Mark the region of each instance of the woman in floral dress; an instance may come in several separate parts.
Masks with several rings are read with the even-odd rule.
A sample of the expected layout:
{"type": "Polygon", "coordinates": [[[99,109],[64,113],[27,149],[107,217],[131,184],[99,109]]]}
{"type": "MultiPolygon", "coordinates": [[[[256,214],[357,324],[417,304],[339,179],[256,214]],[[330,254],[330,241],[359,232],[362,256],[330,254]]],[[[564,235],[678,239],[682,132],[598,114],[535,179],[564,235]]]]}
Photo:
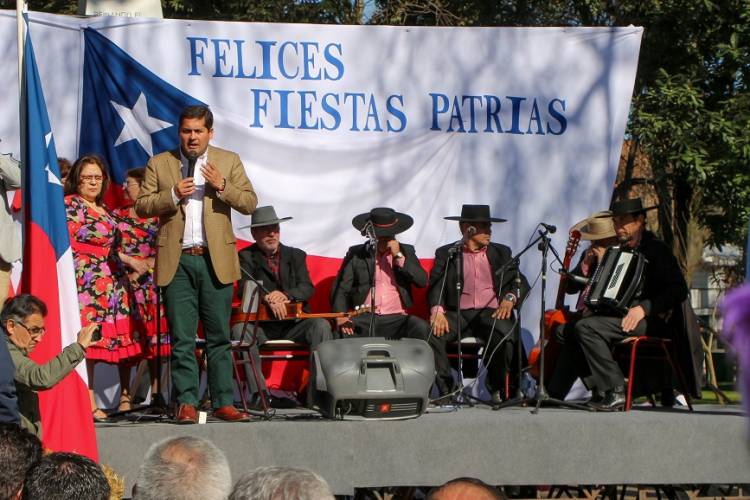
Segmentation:
{"type": "Polygon", "coordinates": [[[132,269],[128,274],[130,285],[131,314],[135,321],[135,326],[138,332],[144,358],[148,360],[152,396],[156,395],[157,320],[159,321],[161,360],[167,360],[170,353],[168,326],[162,305],[157,315],[157,289],[154,282],[154,268],[156,251],[155,244],[158,227],[158,218],[140,218],[135,213],[133,205],[138,196],[146,168],[135,168],[127,172],[124,187],[125,198],[129,203],[114,211],[122,238],[120,253],[121,260],[132,269]]]}
{"type": "Polygon", "coordinates": [[[74,260],[82,327],[92,323],[99,323],[103,341],[89,347],[86,353],[90,396],[94,420],[106,419],[107,415],[96,405],[94,394],[94,366],[96,362],[117,363],[120,373],[121,401],[129,401],[130,368],[141,353],[141,346],[134,337],[130,313],[130,302],[127,289],[128,282],[125,268],[117,255],[119,235],[116,223],[101,201],[109,183],[109,176],[103,160],[95,155],[84,155],[75,162],[65,183],[65,206],[74,260]]]}

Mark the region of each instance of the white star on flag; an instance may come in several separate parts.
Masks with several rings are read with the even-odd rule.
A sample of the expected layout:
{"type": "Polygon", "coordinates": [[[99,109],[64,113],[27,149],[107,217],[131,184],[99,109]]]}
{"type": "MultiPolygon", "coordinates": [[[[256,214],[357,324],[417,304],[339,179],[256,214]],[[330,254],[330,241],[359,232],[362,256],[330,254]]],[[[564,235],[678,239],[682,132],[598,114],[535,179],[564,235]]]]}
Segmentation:
{"type": "MultiPolygon", "coordinates": [[[[51,171],[49,161],[44,168],[47,172],[48,179],[48,183],[57,185],[62,186],[61,182],[57,176],[51,171]]],[[[52,132],[49,132],[45,137],[46,146],[48,151],[49,151],[50,144],[53,137],[52,132]]]]}
{"type": "Polygon", "coordinates": [[[136,140],[146,152],[149,157],[153,156],[153,148],[151,134],[172,126],[171,123],[149,116],[147,106],[147,101],[145,96],[142,92],[132,109],[112,101],[109,101],[124,123],[122,130],[114,145],[117,146],[131,140],[136,140]]]}

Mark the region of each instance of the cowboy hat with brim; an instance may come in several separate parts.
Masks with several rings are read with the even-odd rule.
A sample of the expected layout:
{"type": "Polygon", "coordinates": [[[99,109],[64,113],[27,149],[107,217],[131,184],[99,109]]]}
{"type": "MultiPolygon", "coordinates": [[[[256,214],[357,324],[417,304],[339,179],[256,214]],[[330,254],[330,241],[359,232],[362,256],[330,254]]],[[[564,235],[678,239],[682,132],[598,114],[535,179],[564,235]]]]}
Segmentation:
{"type": "Polygon", "coordinates": [[[623,215],[636,214],[657,208],[659,207],[655,205],[644,207],[641,198],[632,198],[630,199],[626,199],[613,202],[610,208],[611,215],[602,216],[604,217],[621,216],[623,215]]]}
{"type": "Polygon", "coordinates": [[[465,222],[506,222],[506,219],[499,218],[490,216],[490,209],[489,205],[470,205],[464,204],[462,207],[460,216],[448,216],[443,218],[446,220],[465,222]]]}
{"type": "Polygon", "coordinates": [[[386,207],[378,207],[372,209],[370,212],[357,215],[352,220],[352,225],[364,235],[366,231],[367,223],[371,221],[376,237],[387,236],[391,236],[405,231],[413,225],[413,218],[405,213],[396,212],[394,209],[386,207]]]}
{"type": "Polygon", "coordinates": [[[595,241],[616,237],[616,232],[613,224],[611,211],[600,211],[579,222],[571,228],[571,232],[577,230],[580,234],[580,238],[584,240],[595,241]]]}
{"type": "Polygon", "coordinates": [[[292,217],[279,218],[277,215],[273,206],[265,206],[261,207],[257,207],[251,217],[251,221],[250,228],[272,225],[287,221],[292,219],[292,217]]]}

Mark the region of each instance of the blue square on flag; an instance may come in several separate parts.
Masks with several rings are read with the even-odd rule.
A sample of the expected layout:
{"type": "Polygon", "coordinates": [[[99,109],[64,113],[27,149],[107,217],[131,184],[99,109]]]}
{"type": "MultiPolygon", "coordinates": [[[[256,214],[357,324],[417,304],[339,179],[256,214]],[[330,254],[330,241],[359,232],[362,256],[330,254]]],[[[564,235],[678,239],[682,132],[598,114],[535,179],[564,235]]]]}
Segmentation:
{"type": "Polygon", "coordinates": [[[161,152],[173,149],[177,146],[177,120],[181,111],[187,106],[204,104],[166,82],[150,71],[112,42],[95,30],[88,28],[83,31],[85,40],[81,124],[78,154],[96,153],[103,157],[109,165],[114,184],[122,185],[127,170],[145,165],[150,157],[161,152]]]}

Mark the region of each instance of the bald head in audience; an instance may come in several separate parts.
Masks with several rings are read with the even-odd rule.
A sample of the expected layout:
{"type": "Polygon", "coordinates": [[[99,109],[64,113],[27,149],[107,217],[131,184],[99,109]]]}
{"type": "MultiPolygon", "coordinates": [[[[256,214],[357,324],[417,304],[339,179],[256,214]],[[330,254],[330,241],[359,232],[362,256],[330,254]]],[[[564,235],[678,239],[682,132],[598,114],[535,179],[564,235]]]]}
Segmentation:
{"type": "Polygon", "coordinates": [[[438,488],[431,491],[427,496],[427,500],[500,500],[503,498],[498,490],[477,479],[471,478],[457,478],[446,483],[438,488]]]}
{"type": "Polygon", "coordinates": [[[209,441],[202,438],[190,436],[168,438],[152,445],[148,451],[139,472],[133,494],[133,500],[226,500],[231,490],[231,476],[228,463],[222,451],[209,441]]]}

